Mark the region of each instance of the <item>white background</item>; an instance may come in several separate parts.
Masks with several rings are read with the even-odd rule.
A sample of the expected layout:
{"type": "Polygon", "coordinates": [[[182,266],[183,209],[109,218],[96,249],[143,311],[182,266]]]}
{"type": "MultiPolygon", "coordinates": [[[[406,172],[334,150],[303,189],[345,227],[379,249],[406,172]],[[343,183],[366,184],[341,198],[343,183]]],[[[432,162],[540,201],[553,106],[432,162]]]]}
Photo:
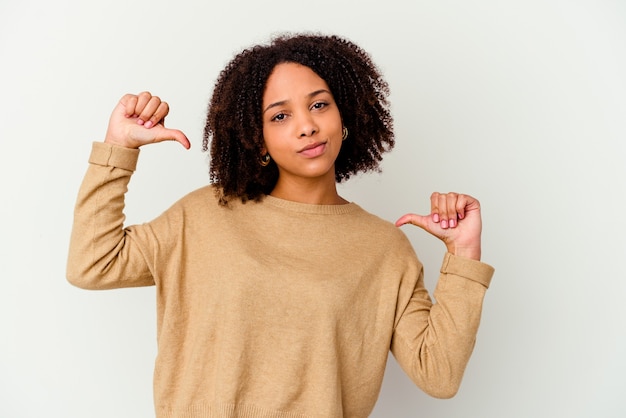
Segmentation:
{"type": "MultiPolygon", "coordinates": [[[[625,417],[626,361],[625,193],[626,167],[626,2],[617,0],[431,1],[320,0],[315,2],[114,0],[95,2],[72,0],[0,0],[0,223],[0,417],[127,418],[152,417],[152,370],[156,352],[154,288],[89,292],[72,287],[64,277],[73,206],[92,141],[102,140],[111,110],[123,93],[149,90],[165,98],[172,107],[168,125],[184,130],[193,142],[190,152],[173,143],[144,148],[127,200],[127,222],[149,221],[186,192],[208,183],[206,156],[200,150],[206,108],[216,76],[234,53],[277,32],[317,30],[349,37],[370,52],[390,83],[398,146],[385,159],[383,173],[355,178],[340,188],[343,195],[391,222],[406,212],[426,212],[431,191],[459,191],[477,196],[484,207],[484,260],[497,269],[487,297],[477,344],[458,395],[450,400],[431,399],[410,383],[391,357],[374,417],[625,417]]],[[[433,288],[444,247],[416,228],[404,227],[426,266],[428,288],[433,288]]]]}

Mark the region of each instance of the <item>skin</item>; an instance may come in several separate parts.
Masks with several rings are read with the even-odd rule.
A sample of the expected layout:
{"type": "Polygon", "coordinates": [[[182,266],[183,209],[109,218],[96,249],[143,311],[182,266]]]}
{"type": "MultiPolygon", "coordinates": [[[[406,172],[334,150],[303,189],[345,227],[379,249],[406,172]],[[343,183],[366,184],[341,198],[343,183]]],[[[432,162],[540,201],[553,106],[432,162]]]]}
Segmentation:
{"type": "Polygon", "coordinates": [[[142,92],[137,95],[127,94],[121,98],[111,115],[104,142],[124,147],[137,149],[141,146],[148,144],[171,140],[181,143],[186,149],[190,149],[190,143],[183,131],[165,128],[165,118],[169,112],[169,105],[157,96],[153,96],[148,92],[142,92]]]}
{"type": "Polygon", "coordinates": [[[277,65],[268,79],[263,97],[263,131],[265,147],[261,154],[269,153],[278,166],[279,174],[278,181],[271,195],[285,199],[314,204],[344,204],[348,202],[337,194],[335,179],[335,161],[341,148],[342,140],[342,123],[340,114],[327,83],[309,68],[295,63],[285,63],[277,65]]]}
{"type": "MultiPolygon", "coordinates": [[[[277,183],[270,195],[293,201],[315,204],[347,204],[346,200],[338,195],[335,180],[335,161],[340,150],[342,141],[342,129],[341,116],[326,82],[307,67],[291,63],[277,65],[268,80],[263,98],[263,129],[265,145],[261,155],[268,153],[278,166],[279,174],[277,183]]],[[[396,221],[396,226],[411,224],[419,227],[438,238],[446,245],[447,251],[455,255],[480,261],[481,253],[481,231],[482,227],[480,203],[473,197],[465,194],[436,192],[431,195],[431,211],[429,215],[405,214],[396,221]]],[[[129,148],[138,148],[144,145],[166,141],[178,141],[185,149],[190,149],[190,143],[183,131],[165,128],[164,121],[169,111],[169,105],[158,97],[145,91],[136,95],[127,94],[122,97],[112,113],[105,138],[106,143],[129,148]]]]}

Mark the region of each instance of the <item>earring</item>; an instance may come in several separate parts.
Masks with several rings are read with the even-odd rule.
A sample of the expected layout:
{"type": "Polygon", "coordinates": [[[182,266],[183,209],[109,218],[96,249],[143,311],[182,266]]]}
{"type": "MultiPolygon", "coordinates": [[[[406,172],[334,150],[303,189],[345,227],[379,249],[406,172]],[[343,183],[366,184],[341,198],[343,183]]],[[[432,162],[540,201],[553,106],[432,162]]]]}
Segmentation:
{"type": "Polygon", "coordinates": [[[344,126],[342,130],[342,140],[346,140],[348,136],[348,129],[344,126]]]}
{"type": "Polygon", "coordinates": [[[260,157],[259,162],[261,166],[265,167],[268,165],[269,165],[271,158],[268,152],[260,157]]]}

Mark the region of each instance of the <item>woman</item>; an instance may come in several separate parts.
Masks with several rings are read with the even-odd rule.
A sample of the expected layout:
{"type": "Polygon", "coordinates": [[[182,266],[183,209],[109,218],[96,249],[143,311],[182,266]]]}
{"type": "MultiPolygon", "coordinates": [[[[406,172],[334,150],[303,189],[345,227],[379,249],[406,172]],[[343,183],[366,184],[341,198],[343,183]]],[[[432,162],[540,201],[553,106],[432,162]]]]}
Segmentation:
{"type": "Polygon", "coordinates": [[[333,36],[299,34],[275,38],[271,43],[244,50],[219,75],[209,107],[203,148],[211,151],[210,175],[212,184],[188,194],[150,223],[123,228],[124,194],[137,160],[140,146],[171,139],[189,148],[190,142],[182,132],[163,125],[169,106],[148,92],[124,96],[112,113],[104,143],[94,143],[89,166],[78,197],[68,262],[68,280],[78,286],[91,289],[157,285],[158,351],[154,375],[155,407],[157,417],[367,417],[378,397],[389,349],[416,384],[434,397],[451,397],[457,392],[474,344],[485,293],[494,270],[480,261],[481,219],[479,201],[465,194],[432,194],[430,216],[407,214],[392,225],[339,196],[336,184],[359,172],[377,169],[383,153],[395,145],[387,101],[388,87],[367,54],[352,42],[333,36]],[[447,248],[433,304],[423,283],[423,270],[409,242],[397,225],[415,224],[441,239],[447,248]]]}

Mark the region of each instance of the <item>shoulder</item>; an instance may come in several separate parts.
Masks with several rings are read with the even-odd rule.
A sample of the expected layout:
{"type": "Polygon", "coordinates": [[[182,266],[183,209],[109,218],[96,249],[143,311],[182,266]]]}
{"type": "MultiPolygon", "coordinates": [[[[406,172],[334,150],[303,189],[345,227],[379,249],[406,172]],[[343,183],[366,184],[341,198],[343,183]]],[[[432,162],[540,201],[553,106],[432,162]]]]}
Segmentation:
{"type": "Polygon", "coordinates": [[[208,208],[217,208],[222,207],[219,202],[219,198],[218,189],[213,185],[206,185],[188,193],[181,198],[172,205],[174,207],[188,208],[201,207],[205,210],[211,210],[208,208]]]}
{"type": "Polygon", "coordinates": [[[378,245],[406,252],[414,253],[414,250],[408,238],[404,232],[392,222],[368,211],[359,206],[357,211],[355,211],[355,216],[358,217],[358,221],[361,229],[367,232],[368,235],[378,242],[378,245]]]}
{"type": "Polygon", "coordinates": [[[404,235],[390,220],[385,219],[380,216],[370,212],[358,205],[354,204],[358,208],[355,211],[355,216],[358,216],[360,221],[366,224],[370,228],[386,232],[393,233],[401,233],[399,234],[404,235]]]}
{"type": "Polygon", "coordinates": [[[173,222],[177,219],[181,222],[187,223],[197,219],[202,219],[206,217],[212,218],[224,211],[224,207],[219,204],[219,198],[216,193],[215,189],[213,185],[207,185],[191,191],[186,194],[177,200],[164,211],[159,218],[169,219],[169,222],[173,222]]]}

